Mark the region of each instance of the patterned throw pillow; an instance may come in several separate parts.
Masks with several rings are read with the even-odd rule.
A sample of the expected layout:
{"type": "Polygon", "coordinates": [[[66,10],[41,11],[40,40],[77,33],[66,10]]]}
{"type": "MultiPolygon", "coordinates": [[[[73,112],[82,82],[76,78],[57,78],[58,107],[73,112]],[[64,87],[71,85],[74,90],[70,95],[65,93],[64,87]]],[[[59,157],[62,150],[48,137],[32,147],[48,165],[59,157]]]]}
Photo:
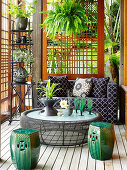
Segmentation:
{"type": "Polygon", "coordinates": [[[69,84],[68,81],[68,77],[66,76],[53,76],[49,75],[48,77],[50,80],[51,85],[52,83],[59,84],[56,88],[56,89],[61,88],[61,89],[56,91],[55,96],[58,97],[67,97],[67,93],[69,86],[68,88],[69,84]]]}
{"type": "Polygon", "coordinates": [[[93,78],[95,77],[92,78],[93,86],[91,94],[93,97],[100,98],[106,98],[107,96],[107,85],[109,81],[110,78],[109,77],[103,78],[93,78]]]}
{"type": "Polygon", "coordinates": [[[92,82],[91,78],[82,79],[80,78],[76,80],[73,91],[73,96],[80,97],[84,97],[89,96],[92,88],[92,82]]]}

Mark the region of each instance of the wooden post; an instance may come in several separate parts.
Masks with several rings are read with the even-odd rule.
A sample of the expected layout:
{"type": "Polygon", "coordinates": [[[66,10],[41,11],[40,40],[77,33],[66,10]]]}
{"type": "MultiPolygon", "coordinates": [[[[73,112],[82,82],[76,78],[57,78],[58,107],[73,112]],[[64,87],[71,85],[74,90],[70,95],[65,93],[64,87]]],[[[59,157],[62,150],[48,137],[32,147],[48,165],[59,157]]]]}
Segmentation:
{"type": "MultiPolygon", "coordinates": [[[[124,86],[127,86],[127,0],[124,0],[124,86]]],[[[125,136],[127,140],[127,87],[125,87],[126,91],[125,89],[125,136]]]]}
{"type": "Polygon", "coordinates": [[[120,3],[120,45],[121,43],[120,50],[120,72],[119,81],[120,85],[123,85],[124,83],[124,0],[121,0],[120,3]]]}
{"type": "MultiPolygon", "coordinates": [[[[39,0],[36,5],[36,11],[37,11],[33,16],[33,39],[32,37],[33,41],[33,53],[35,60],[33,66],[33,82],[34,80],[37,85],[37,83],[42,77],[42,38],[43,40],[41,27],[42,26],[38,25],[42,23],[42,15],[38,12],[42,11],[42,8],[43,0],[39,0]]],[[[36,86],[34,86],[33,89],[34,103],[34,107],[36,107],[36,86]]]]}
{"type": "Polygon", "coordinates": [[[104,77],[104,0],[98,0],[98,73],[99,77],[104,77]]]}
{"type": "Polygon", "coordinates": [[[124,0],[124,86],[127,86],[127,0],[124,0]]]}
{"type": "MultiPolygon", "coordinates": [[[[1,75],[1,33],[2,19],[2,1],[0,1],[0,77],[1,75]]],[[[0,79],[0,159],[1,157],[1,77],[0,79]]]]}

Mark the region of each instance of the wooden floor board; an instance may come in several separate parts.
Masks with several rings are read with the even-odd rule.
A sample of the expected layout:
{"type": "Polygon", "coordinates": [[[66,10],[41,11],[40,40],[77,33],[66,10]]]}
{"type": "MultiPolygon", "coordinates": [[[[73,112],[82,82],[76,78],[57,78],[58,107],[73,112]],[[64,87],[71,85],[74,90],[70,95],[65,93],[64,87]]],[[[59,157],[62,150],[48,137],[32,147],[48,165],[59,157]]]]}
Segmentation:
{"type": "MultiPolygon", "coordinates": [[[[37,167],[36,166],[35,170],[127,170],[127,142],[125,139],[125,130],[124,125],[115,125],[115,134],[116,138],[114,148],[112,159],[105,161],[100,161],[92,159],[89,152],[88,145],[86,144],[82,146],[70,147],[57,147],[42,145],[40,149],[40,154],[37,167]]],[[[2,137],[1,142],[2,140],[1,146],[2,148],[0,166],[0,170],[16,170],[16,169],[12,163],[10,155],[10,146],[9,141],[10,143],[10,137],[12,130],[19,128],[19,122],[13,122],[9,127],[8,125],[8,121],[3,123],[1,127],[2,129],[2,137]]]]}
{"type": "Polygon", "coordinates": [[[86,170],[87,169],[88,161],[88,145],[87,144],[82,147],[82,148],[80,160],[79,165],[79,170],[86,170]]]}
{"type": "Polygon", "coordinates": [[[72,162],[71,163],[70,170],[77,170],[78,169],[80,160],[81,152],[82,147],[77,146],[75,149],[75,151],[73,155],[72,162]]]}
{"type": "Polygon", "coordinates": [[[60,170],[61,167],[65,156],[68,148],[66,147],[67,148],[64,147],[62,148],[60,148],[60,150],[56,160],[55,161],[54,166],[53,164],[52,170],[58,170],[56,169],[60,170]]]}
{"type": "Polygon", "coordinates": [[[127,170],[127,158],[124,146],[123,147],[123,142],[120,134],[118,126],[115,126],[115,134],[118,147],[119,154],[120,158],[121,166],[122,166],[122,170],[127,170]]]}

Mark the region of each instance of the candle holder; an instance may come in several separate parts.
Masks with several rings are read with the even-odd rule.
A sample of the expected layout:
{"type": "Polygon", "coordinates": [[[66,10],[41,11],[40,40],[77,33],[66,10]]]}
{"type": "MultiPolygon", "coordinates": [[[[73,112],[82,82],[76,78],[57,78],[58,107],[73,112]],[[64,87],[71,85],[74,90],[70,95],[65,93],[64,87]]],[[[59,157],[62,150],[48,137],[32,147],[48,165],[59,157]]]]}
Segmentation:
{"type": "Polygon", "coordinates": [[[79,106],[80,108],[81,115],[82,117],[82,113],[84,110],[86,102],[86,98],[82,98],[81,97],[79,106]]]}
{"type": "Polygon", "coordinates": [[[77,114],[77,110],[79,105],[79,99],[78,98],[74,98],[74,104],[76,112],[77,114]]]}
{"type": "Polygon", "coordinates": [[[87,102],[88,110],[90,115],[91,115],[92,105],[92,99],[88,99],[87,102]]]}

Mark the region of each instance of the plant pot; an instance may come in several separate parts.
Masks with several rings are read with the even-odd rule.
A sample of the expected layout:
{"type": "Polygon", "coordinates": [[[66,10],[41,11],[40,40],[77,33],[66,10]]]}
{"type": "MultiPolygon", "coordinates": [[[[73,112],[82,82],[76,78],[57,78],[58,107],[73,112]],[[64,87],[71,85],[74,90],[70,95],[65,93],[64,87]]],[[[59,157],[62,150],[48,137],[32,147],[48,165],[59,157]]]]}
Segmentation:
{"type": "Polygon", "coordinates": [[[15,19],[16,29],[17,30],[25,30],[27,26],[28,18],[22,17],[18,17],[15,19]]]}
{"type": "Polygon", "coordinates": [[[56,98],[49,99],[47,98],[42,98],[41,97],[40,102],[44,104],[45,108],[44,109],[44,116],[57,116],[58,111],[53,107],[54,104],[60,100],[56,98]]]}
{"type": "Polygon", "coordinates": [[[27,77],[28,79],[28,74],[25,68],[24,67],[20,67],[15,71],[13,76],[17,79],[14,80],[16,81],[14,82],[25,83],[26,79],[27,77]]]}
{"type": "Polygon", "coordinates": [[[119,71],[116,64],[111,64],[110,62],[110,70],[113,81],[117,83],[118,86],[119,84],[119,71]]]}
{"type": "Polygon", "coordinates": [[[74,108],[70,107],[65,109],[65,113],[69,116],[72,115],[73,109],[74,108]]]}

